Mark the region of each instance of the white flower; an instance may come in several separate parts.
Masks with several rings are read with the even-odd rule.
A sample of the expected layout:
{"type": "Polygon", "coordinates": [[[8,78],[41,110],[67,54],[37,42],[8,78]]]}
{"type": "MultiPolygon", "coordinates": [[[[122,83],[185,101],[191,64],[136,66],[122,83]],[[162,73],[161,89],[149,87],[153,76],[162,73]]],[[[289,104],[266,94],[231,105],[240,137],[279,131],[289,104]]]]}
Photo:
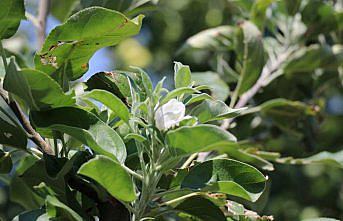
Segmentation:
{"type": "Polygon", "coordinates": [[[185,105],[181,102],[180,102],[175,99],[172,99],[157,109],[154,117],[156,126],[159,130],[164,131],[168,130],[168,129],[177,125],[181,121],[186,118],[188,117],[186,116],[185,118],[185,105]]]}

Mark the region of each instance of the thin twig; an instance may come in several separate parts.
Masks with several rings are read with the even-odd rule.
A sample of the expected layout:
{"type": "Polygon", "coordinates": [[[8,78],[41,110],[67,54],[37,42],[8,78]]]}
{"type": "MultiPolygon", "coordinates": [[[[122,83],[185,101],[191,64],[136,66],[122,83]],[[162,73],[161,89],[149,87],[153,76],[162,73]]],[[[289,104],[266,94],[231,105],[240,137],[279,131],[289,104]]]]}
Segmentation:
{"type": "Polygon", "coordinates": [[[38,46],[39,50],[43,46],[46,36],[46,32],[45,34],[46,29],[46,25],[47,17],[49,13],[50,4],[50,0],[40,0],[38,15],[38,21],[39,25],[37,28],[37,34],[38,46]]]}
{"type": "Polygon", "coordinates": [[[0,96],[4,99],[16,116],[22,125],[25,130],[31,135],[30,138],[39,148],[41,151],[52,156],[53,152],[51,148],[47,142],[41,137],[39,133],[36,132],[17,103],[16,101],[11,100],[7,97],[5,92],[0,88],[0,96]]]}
{"type": "Polygon", "coordinates": [[[266,86],[268,77],[277,70],[280,66],[288,57],[290,53],[290,50],[286,50],[285,52],[280,55],[274,63],[270,64],[271,65],[266,64],[263,69],[260,77],[253,87],[251,88],[241,96],[239,100],[235,106],[235,108],[240,108],[246,105],[249,100],[255,96],[258,91],[262,88],[266,86]]]}

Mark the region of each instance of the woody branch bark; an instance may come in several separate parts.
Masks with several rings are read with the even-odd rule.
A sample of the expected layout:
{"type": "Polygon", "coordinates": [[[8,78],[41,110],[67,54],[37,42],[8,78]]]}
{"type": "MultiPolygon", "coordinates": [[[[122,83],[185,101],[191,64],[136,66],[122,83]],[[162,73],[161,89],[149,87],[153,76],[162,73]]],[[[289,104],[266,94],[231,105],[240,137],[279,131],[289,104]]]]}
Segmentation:
{"type": "Polygon", "coordinates": [[[50,4],[50,0],[40,0],[38,15],[38,19],[37,34],[38,46],[39,50],[43,45],[46,37],[46,27],[47,17],[49,13],[50,4]]]}
{"type": "Polygon", "coordinates": [[[52,149],[48,143],[44,140],[38,132],[37,133],[19,106],[17,102],[14,101],[9,99],[5,92],[1,87],[0,89],[0,95],[6,102],[17,117],[20,122],[25,130],[31,135],[30,138],[38,147],[41,151],[47,154],[52,155],[53,155],[53,153],[52,149]]]}

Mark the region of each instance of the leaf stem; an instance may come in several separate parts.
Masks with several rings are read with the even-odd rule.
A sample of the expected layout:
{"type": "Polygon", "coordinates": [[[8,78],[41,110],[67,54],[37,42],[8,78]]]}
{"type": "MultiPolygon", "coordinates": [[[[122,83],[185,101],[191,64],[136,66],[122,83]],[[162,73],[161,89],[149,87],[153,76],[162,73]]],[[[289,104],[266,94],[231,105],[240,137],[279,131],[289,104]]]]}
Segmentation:
{"type": "Polygon", "coordinates": [[[143,176],[135,172],[128,167],[123,164],[122,167],[129,173],[136,178],[142,181],[143,181],[143,176]]]}
{"type": "Polygon", "coordinates": [[[195,153],[190,156],[189,157],[184,163],[181,167],[180,169],[184,169],[188,167],[198,155],[198,153],[195,153]]]}
{"type": "Polygon", "coordinates": [[[159,207],[168,205],[181,201],[190,197],[201,195],[203,195],[206,193],[198,192],[194,192],[196,193],[192,193],[179,197],[169,201],[167,201],[158,205],[161,206],[159,207]]]}

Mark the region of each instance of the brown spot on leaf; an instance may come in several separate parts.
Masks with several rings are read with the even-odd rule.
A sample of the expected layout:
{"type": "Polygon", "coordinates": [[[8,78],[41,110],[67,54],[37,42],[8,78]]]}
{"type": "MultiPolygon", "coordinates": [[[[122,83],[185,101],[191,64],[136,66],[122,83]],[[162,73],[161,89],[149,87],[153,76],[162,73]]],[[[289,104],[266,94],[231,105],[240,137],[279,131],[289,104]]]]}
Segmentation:
{"type": "Polygon", "coordinates": [[[84,63],[86,64],[82,64],[81,67],[83,69],[87,69],[88,67],[88,63],[84,63]]]}
{"type": "Polygon", "coordinates": [[[111,72],[105,72],[103,73],[107,76],[113,77],[115,75],[111,72]]]}
{"type": "Polygon", "coordinates": [[[55,56],[49,55],[48,57],[45,53],[45,55],[41,55],[40,58],[40,60],[43,65],[50,65],[54,67],[54,68],[58,68],[57,59],[57,57],[55,56]]]}
{"type": "Polygon", "coordinates": [[[128,24],[128,20],[129,21],[126,17],[124,21],[120,26],[119,24],[118,29],[122,28],[127,22],[128,24]]]}

